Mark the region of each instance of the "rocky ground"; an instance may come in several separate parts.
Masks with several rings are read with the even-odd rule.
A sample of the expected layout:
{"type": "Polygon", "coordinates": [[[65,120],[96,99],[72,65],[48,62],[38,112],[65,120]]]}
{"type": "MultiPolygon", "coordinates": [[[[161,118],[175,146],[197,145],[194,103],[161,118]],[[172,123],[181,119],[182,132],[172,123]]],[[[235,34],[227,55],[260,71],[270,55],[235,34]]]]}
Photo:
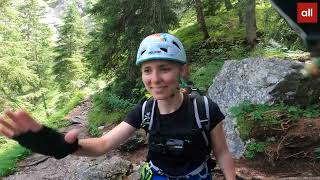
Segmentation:
{"type": "MultiPolygon", "coordinates": [[[[7,177],[2,178],[5,180],[22,180],[59,179],[73,179],[68,177],[79,167],[78,164],[82,162],[97,163],[102,159],[110,158],[114,156],[120,157],[138,165],[145,160],[145,156],[147,151],[147,146],[142,146],[142,147],[132,152],[124,152],[117,150],[115,150],[109,154],[101,157],[95,158],[89,157],[67,156],[66,158],[59,160],[37,154],[33,154],[27,158],[19,162],[17,172],[7,177]]],[[[236,164],[236,171],[239,179],[286,179],[290,180],[297,179],[320,179],[320,171],[319,160],[312,160],[304,158],[292,160],[290,158],[284,159],[280,162],[272,165],[269,162],[262,158],[252,161],[244,159],[235,160],[236,164]]],[[[59,130],[64,133],[75,128],[80,129],[80,138],[90,137],[86,129],[86,115],[92,104],[89,99],[83,102],[65,117],[72,122],[72,126],[66,127],[59,130]]],[[[224,179],[220,169],[217,167],[215,171],[215,179],[224,179]]],[[[137,176],[130,176],[128,177],[123,177],[120,179],[137,179],[137,176]]],[[[110,130],[114,125],[105,128],[104,131],[110,130]]],[[[302,129],[299,131],[304,131],[307,129],[302,129]]],[[[305,127],[310,127],[309,125],[305,127]]]]}

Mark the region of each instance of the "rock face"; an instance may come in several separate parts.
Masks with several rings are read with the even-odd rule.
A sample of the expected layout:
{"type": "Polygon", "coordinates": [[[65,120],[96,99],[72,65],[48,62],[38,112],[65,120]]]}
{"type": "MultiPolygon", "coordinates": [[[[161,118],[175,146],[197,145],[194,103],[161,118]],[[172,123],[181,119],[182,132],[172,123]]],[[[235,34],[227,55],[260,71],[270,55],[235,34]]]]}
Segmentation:
{"type": "Polygon", "coordinates": [[[80,162],[74,172],[70,172],[70,176],[65,179],[70,180],[106,180],[104,179],[113,180],[120,180],[125,179],[125,177],[129,174],[131,174],[133,169],[132,165],[130,161],[124,160],[116,156],[114,156],[110,159],[102,159],[94,161],[88,161],[80,162]]]}
{"type": "Polygon", "coordinates": [[[234,60],[226,61],[220,73],[215,77],[213,86],[212,84],[208,91],[208,96],[219,105],[224,114],[226,114],[226,118],[224,121],[224,126],[229,148],[232,153],[237,157],[240,157],[244,151],[244,145],[235,129],[236,122],[231,116],[228,110],[229,108],[238,104],[245,100],[250,101],[253,103],[262,104],[266,103],[271,104],[277,102],[283,102],[288,104],[292,104],[304,106],[319,102],[320,92],[320,79],[305,78],[300,74],[300,70],[303,68],[303,64],[286,60],[254,58],[250,58],[239,61],[234,60]]]}
{"type": "MultiPolygon", "coordinates": [[[[110,155],[111,158],[106,157],[102,156],[96,159],[89,161],[86,159],[83,161],[78,162],[74,169],[70,171],[70,176],[63,179],[70,180],[115,180],[130,179],[134,180],[139,179],[140,176],[139,171],[140,173],[139,167],[140,169],[141,164],[136,165],[129,161],[124,159],[117,156],[110,155]]],[[[127,141],[118,148],[118,150],[128,152],[136,150],[146,144],[145,133],[142,129],[134,133],[127,141]]]]}

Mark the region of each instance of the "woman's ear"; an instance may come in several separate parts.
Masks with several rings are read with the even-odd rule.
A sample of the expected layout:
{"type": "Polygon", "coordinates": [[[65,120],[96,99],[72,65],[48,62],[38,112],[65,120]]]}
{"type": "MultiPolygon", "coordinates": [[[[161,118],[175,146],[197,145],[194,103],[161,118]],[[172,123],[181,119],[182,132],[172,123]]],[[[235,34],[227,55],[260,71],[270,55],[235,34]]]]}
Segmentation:
{"type": "Polygon", "coordinates": [[[189,77],[189,70],[187,65],[185,64],[184,64],[180,66],[180,73],[183,78],[185,81],[186,83],[188,81],[189,77]]]}

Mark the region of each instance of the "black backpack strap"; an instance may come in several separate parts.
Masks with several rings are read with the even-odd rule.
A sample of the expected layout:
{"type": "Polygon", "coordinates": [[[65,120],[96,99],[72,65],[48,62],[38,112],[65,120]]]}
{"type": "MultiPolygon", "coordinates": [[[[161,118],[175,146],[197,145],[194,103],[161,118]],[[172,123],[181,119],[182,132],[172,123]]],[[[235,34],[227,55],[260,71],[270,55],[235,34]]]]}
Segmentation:
{"type": "Polygon", "coordinates": [[[197,88],[191,85],[187,85],[185,89],[186,89],[191,98],[192,99],[197,97],[198,96],[202,96],[200,90],[197,88]]]}
{"type": "Polygon", "coordinates": [[[142,106],[142,116],[141,126],[146,132],[147,133],[151,130],[153,123],[154,115],[155,111],[155,107],[156,101],[154,99],[150,99],[145,101],[142,106]]]}
{"type": "Polygon", "coordinates": [[[211,142],[210,143],[210,138],[207,136],[211,133],[209,132],[210,124],[210,116],[209,105],[208,100],[206,96],[196,96],[196,97],[192,99],[193,103],[194,112],[196,121],[199,128],[200,129],[202,130],[202,134],[206,143],[207,146],[209,146],[211,142]]]}

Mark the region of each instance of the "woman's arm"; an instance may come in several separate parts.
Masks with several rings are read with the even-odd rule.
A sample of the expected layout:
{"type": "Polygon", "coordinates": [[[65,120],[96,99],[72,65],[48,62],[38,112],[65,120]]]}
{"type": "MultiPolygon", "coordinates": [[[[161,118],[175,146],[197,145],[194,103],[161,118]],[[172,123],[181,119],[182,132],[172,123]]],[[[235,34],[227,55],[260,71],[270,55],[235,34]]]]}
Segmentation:
{"type": "Polygon", "coordinates": [[[79,150],[74,153],[75,155],[88,156],[99,156],[104,154],[108,152],[117,147],[128,139],[136,129],[132,126],[125,122],[122,122],[106,134],[101,137],[97,138],[80,139],[78,144],[82,147],[79,150]]]}
{"type": "Polygon", "coordinates": [[[8,118],[3,117],[5,116],[0,116],[0,135],[3,135],[9,138],[17,140],[17,137],[21,137],[19,143],[22,143],[26,147],[31,149],[36,152],[47,155],[53,156],[59,159],[73,152],[73,154],[77,155],[88,156],[97,156],[102,155],[117,147],[122,143],[135,131],[134,127],[125,122],[121,123],[105,135],[99,138],[94,138],[82,139],[78,141],[80,148],[75,148],[78,147],[76,142],[78,134],[76,130],[71,130],[64,136],[49,128],[46,128],[33,119],[27,112],[23,111],[14,112],[6,110],[5,113],[8,118]],[[74,150],[67,151],[61,155],[58,153],[67,149],[65,148],[70,148],[70,144],[74,150]]]}
{"type": "Polygon", "coordinates": [[[217,159],[219,164],[222,169],[227,180],[235,180],[236,175],[235,174],[235,168],[232,156],[228,149],[226,142],[225,135],[224,136],[223,125],[221,121],[210,133],[213,147],[213,151],[217,159]]]}

